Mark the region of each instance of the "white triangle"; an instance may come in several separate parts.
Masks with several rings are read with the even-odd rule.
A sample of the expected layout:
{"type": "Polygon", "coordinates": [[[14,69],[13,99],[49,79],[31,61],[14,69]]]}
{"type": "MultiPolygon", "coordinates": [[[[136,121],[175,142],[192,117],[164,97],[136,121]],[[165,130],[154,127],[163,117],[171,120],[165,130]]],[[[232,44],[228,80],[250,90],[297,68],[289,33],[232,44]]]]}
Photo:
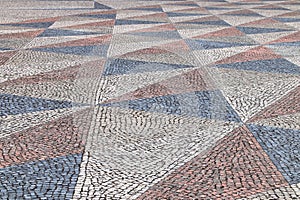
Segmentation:
{"type": "MultiPolygon", "coordinates": [[[[149,36],[137,35],[140,33],[132,34],[134,33],[129,33],[127,34],[119,34],[113,35],[112,42],[113,43],[123,44],[126,45],[128,43],[138,43],[149,42],[153,42],[155,39],[155,42],[158,42],[168,40],[168,38],[166,36],[162,35],[162,37],[153,37],[149,36]]],[[[173,39],[174,41],[174,38],[173,39]]]]}
{"type": "Polygon", "coordinates": [[[245,4],[241,5],[238,5],[239,8],[244,9],[249,9],[254,8],[258,6],[261,6],[262,4],[262,2],[254,1],[252,2],[240,2],[245,4]]]}
{"type": "Polygon", "coordinates": [[[97,0],[95,1],[115,9],[122,9],[138,7],[145,6],[158,5],[164,3],[160,1],[141,1],[123,0],[97,0]]]}
{"type": "Polygon", "coordinates": [[[240,8],[236,9],[238,8],[234,7],[230,9],[219,10],[215,9],[217,10],[212,9],[208,9],[210,13],[214,14],[215,15],[219,15],[230,12],[231,11],[235,11],[240,10],[240,8]]]}
{"type": "MultiPolygon", "coordinates": [[[[28,96],[38,98],[43,98],[55,100],[66,101],[77,103],[88,104],[94,104],[94,97],[91,93],[99,88],[93,87],[98,84],[100,78],[88,77],[90,78],[78,78],[75,80],[51,81],[45,82],[41,82],[37,84],[18,84],[2,87],[0,89],[1,93],[18,95],[21,96],[28,96]]],[[[100,76],[101,76],[101,73],[96,73],[100,76]]]]}
{"type": "Polygon", "coordinates": [[[181,41],[177,39],[175,40],[166,40],[168,39],[161,41],[144,42],[140,42],[136,43],[137,42],[127,43],[121,43],[113,41],[112,42],[107,54],[108,57],[114,57],[120,55],[127,54],[125,53],[136,51],[138,50],[147,48],[172,42],[179,41],[181,41]]]}
{"type": "Polygon", "coordinates": [[[299,62],[298,58],[300,57],[300,47],[296,46],[292,46],[274,45],[266,45],[267,47],[271,49],[278,54],[282,56],[286,59],[287,59],[296,64],[299,65],[300,60],[299,62]]]}
{"type": "Polygon", "coordinates": [[[1,87],[0,90],[1,93],[6,93],[23,96],[28,96],[38,98],[43,98],[56,100],[67,101],[71,101],[72,97],[72,96],[71,92],[74,90],[73,85],[73,80],[68,80],[66,81],[44,82],[43,82],[36,84],[18,84],[7,86],[1,87]],[[68,88],[68,90],[65,89],[68,88]]]}
{"type": "Polygon", "coordinates": [[[0,27],[0,34],[12,34],[21,33],[32,32],[42,30],[44,29],[40,29],[32,28],[22,27],[22,29],[19,28],[21,27],[8,27],[10,28],[4,27],[0,27]]]}
{"type": "Polygon", "coordinates": [[[243,26],[247,27],[250,26],[248,27],[260,28],[264,28],[279,29],[284,29],[291,30],[292,32],[293,28],[293,27],[287,25],[287,24],[279,22],[268,22],[266,23],[259,23],[248,25],[243,24],[243,26]]]}
{"type": "Polygon", "coordinates": [[[285,57],[286,60],[290,61],[290,62],[295,64],[296,66],[297,64],[300,70],[300,49],[298,46],[298,49],[292,52],[297,56],[293,56],[285,57]]]}
{"type": "Polygon", "coordinates": [[[264,19],[264,17],[260,17],[246,16],[232,16],[220,15],[219,18],[223,20],[229,24],[233,26],[236,26],[250,22],[262,19],[264,19]]]}
{"type": "Polygon", "coordinates": [[[253,46],[232,47],[228,48],[221,48],[205,50],[197,50],[193,51],[193,52],[197,59],[199,64],[199,66],[203,66],[214,63],[215,62],[223,59],[237,54],[248,50],[257,47],[253,45],[253,46]]]}
{"type": "Polygon", "coordinates": [[[179,29],[177,30],[183,39],[195,37],[201,35],[202,35],[213,32],[224,29],[224,27],[204,27],[200,29],[179,29]]]}
{"type": "Polygon", "coordinates": [[[96,10],[92,8],[90,9],[82,9],[66,10],[60,9],[46,10],[42,9],[38,10],[34,10],[34,15],[32,11],[19,9],[18,10],[14,9],[15,12],[11,12],[13,11],[8,9],[7,10],[3,9],[1,10],[1,14],[0,23],[8,23],[24,21],[29,20],[37,20],[45,18],[59,17],[66,16],[82,14],[95,11],[96,10]],[[18,14],[17,16],[15,13],[16,11],[18,14]]]}
{"type": "Polygon", "coordinates": [[[72,41],[83,39],[92,38],[97,37],[102,35],[92,35],[94,36],[88,35],[81,35],[79,36],[68,36],[50,37],[37,37],[33,39],[30,43],[26,44],[23,48],[25,49],[29,48],[33,48],[43,46],[54,44],[57,44],[72,41]]]}
{"type": "Polygon", "coordinates": [[[5,137],[7,137],[12,134],[21,131],[25,130],[29,128],[37,126],[52,121],[80,110],[86,109],[88,107],[83,107],[65,108],[63,109],[49,110],[37,112],[28,113],[24,113],[16,115],[10,115],[5,117],[1,117],[0,130],[0,138],[5,137]]]}
{"type": "MultiPolygon", "coordinates": [[[[108,183],[102,186],[105,195],[111,194],[112,189],[125,192],[122,197],[129,199],[134,199],[150,187],[164,178],[184,164],[196,156],[214,146],[218,140],[222,139],[227,134],[237,127],[237,124],[210,120],[202,120],[195,118],[186,118],[179,116],[166,115],[158,113],[151,113],[107,107],[99,107],[95,112],[90,134],[87,140],[86,150],[90,155],[84,155],[80,168],[82,169],[76,184],[74,198],[80,197],[80,188],[84,188],[88,187],[91,194],[97,194],[98,188],[92,184],[94,176],[100,177],[108,183]],[[139,190],[135,190],[138,186],[139,190]]],[[[98,197],[93,195],[93,198],[98,197]]]]}
{"type": "Polygon", "coordinates": [[[194,2],[199,5],[201,7],[208,7],[215,6],[224,5],[224,2],[221,2],[207,1],[195,2],[197,1],[194,2]]]}
{"type": "Polygon", "coordinates": [[[65,68],[72,66],[78,65],[84,63],[88,61],[98,60],[100,58],[96,56],[93,57],[89,56],[84,56],[67,54],[63,54],[48,52],[32,51],[28,50],[24,50],[18,52],[12,59],[8,60],[5,64],[0,67],[0,83],[9,80],[11,80],[26,76],[35,75],[44,72],[48,72],[65,68]]]}
{"type": "Polygon", "coordinates": [[[204,15],[202,16],[187,16],[173,17],[169,17],[169,19],[170,19],[172,23],[176,23],[183,22],[183,23],[187,21],[199,19],[209,17],[214,15],[204,15]]]}
{"type": "Polygon", "coordinates": [[[193,68],[184,69],[179,69],[163,71],[139,73],[131,74],[108,76],[106,76],[102,77],[101,82],[101,86],[98,88],[101,88],[101,97],[99,97],[99,103],[122,95],[135,90],[157,82],[161,81],[188,71],[193,70],[193,68]]]}
{"type": "Polygon", "coordinates": [[[113,33],[113,34],[117,34],[129,32],[133,31],[138,30],[154,27],[161,25],[165,25],[168,23],[160,23],[158,24],[142,24],[126,25],[118,25],[114,26],[113,33]]]}
{"type": "Polygon", "coordinates": [[[45,18],[59,17],[66,16],[81,14],[95,11],[93,8],[89,9],[81,9],[67,10],[67,12],[63,9],[55,9],[51,10],[39,9],[34,10],[34,12],[26,9],[22,10],[23,9],[15,9],[19,6],[16,6],[13,10],[7,9],[2,9],[1,12],[0,23],[11,23],[24,21],[31,20],[37,20],[45,18]],[[17,11],[18,15],[15,15],[17,11]]]}
{"type": "MultiPolygon", "coordinates": [[[[285,186],[277,187],[274,189],[270,189],[266,191],[254,194],[250,196],[247,196],[247,199],[257,200],[258,199],[273,199],[275,195],[276,198],[278,197],[276,196],[281,196],[282,194],[283,193],[285,197],[282,198],[290,197],[294,197],[297,199],[300,195],[299,191],[300,185],[300,183],[297,184],[286,184],[285,186]]],[[[284,143],[283,145],[285,145],[284,143]]]]}
{"type": "Polygon", "coordinates": [[[187,9],[185,10],[197,8],[193,6],[189,6],[173,5],[161,5],[162,8],[164,12],[169,12],[181,10],[187,9]]]}
{"type": "Polygon", "coordinates": [[[290,11],[282,10],[278,10],[272,9],[272,10],[256,9],[249,9],[261,15],[268,17],[276,16],[278,15],[285,14],[290,11]]]}
{"type": "Polygon", "coordinates": [[[17,6],[14,2],[12,2],[4,0],[0,3],[3,8],[7,8],[9,10],[13,10],[18,9],[22,10],[31,11],[33,14],[35,10],[44,9],[54,10],[58,8],[62,10],[70,9],[74,8],[79,10],[82,9],[91,9],[94,7],[94,3],[90,1],[71,1],[67,2],[57,1],[52,1],[48,2],[29,0],[16,2],[17,6]]]}
{"type": "Polygon", "coordinates": [[[291,75],[282,74],[260,73],[254,71],[238,70],[218,68],[209,68],[210,73],[216,81],[219,87],[228,101],[237,112],[241,118],[245,122],[254,115],[280,98],[299,85],[300,81],[299,77],[291,75]]]}
{"type": "Polygon", "coordinates": [[[295,28],[295,29],[299,30],[300,28],[300,22],[288,22],[290,23],[285,23],[288,25],[295,28]]]}
{"type": "Polygon", "coordinates": [[[171,64],[192,65],[197,65],[195,64],[197,63],[193,62],[194,58],[193,54],[189,52],[181,52],[180,54],[168,51],[170,52],[166,53],[161,54],[164,56],[160,56],[156,54],[148,54],[146,55],[142,54],[138,54],[126,56],[122,56],[122,58],[136,60],[140,61],[153,62],[159,62],[171,64]]]}
{"type": "Polygon", "coordinates": [[[289,35],[293,33],[295,33],[295,31],[287,31],[285,32],[277,32],[269,33],[253,34],[248,34],[247,36],[251,38],[261,44],[264,44],[278,39],[285,36],[289,35]]]}
{"type": "Polygon", "coordinates": [[[281,7],[292,10],[293,11],[299,11],[299,3],[297,3],[296,0],[294,5],[292,1],[291,4],[280,4],[280,8],[281,7]]]}
{"type": "Polygon", "coordinates": [[[97,22],[108,21],[107,19],[103,19],[87,18],[81,18],[81,20],[69,20],[61,21],[57,21],[48,28],[50,28],[54,29],[55,28],[60,28],[72,26],[81,25],[97,22]]]}
{"type": "Polygon", "coordinates": [[[117,12],[116,19],[122,19],[134,17],[140,17],[144,16],[147,17],[145,16],[155,14],[159,13],[154,11],[138,10],[120,10],[118,11],[117,12]]]}
{"type": "Polygon", "coordinates": [[[280,128],[289,129],[300,130],[300,113],[294,113],[296,114],[283,115],[268,119],[262,119],[256,122],[252,122],[255,124],[263,126],[271,126],[280,128]]]}

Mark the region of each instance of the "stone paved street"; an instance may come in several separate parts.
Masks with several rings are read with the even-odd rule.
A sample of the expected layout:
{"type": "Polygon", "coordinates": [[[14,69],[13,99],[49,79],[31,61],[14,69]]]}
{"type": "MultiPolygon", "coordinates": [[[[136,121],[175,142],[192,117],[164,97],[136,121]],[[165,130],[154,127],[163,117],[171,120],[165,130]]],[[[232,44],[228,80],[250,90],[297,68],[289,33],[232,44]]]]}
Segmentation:
{"type": "Polygon", "coordinates": [[[0,200],[52,200],[99,200],[251,200],[281,200],[300,199],[300,0],[1,0],[0,5],[0,200]]]}

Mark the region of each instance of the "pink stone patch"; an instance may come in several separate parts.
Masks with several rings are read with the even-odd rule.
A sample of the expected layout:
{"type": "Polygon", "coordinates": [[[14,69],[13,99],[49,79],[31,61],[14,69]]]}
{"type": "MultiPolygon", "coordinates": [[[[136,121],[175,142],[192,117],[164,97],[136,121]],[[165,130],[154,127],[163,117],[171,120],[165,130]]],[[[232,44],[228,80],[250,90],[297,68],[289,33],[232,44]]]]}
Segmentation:
{"type": "Polygon", "coordinates": [[[87,135],[87,123],[90,117],[88,114],[89,110],[78,112],[73,114],[45,124],[16,133],[4,138],[0,138],[0,168],[18,164],[30,161],[40,160],[73,154],[82,153],[85,145],[85,139],[87,135]]]}
{"type": "MultiPolygon", "coordinates": [[[[279,15],[276,17],[289,17],[300,16],[300,11],[293,11],[295,12],[290,12],[282,14],[283,15],[279,15]]],[[[285,3],[289,4],[292,2],[287,2],[285,3]]],[[[282,4],[284,4],[283,2],[282,4]]]]}
{"type": "Polygon", "coordinates": [[[45,31],[43,30],[39,30],[37,31],[32,31],[17,33],[16,33],[0,34],[0,39],[15,38],[34,38],[43,32],[45,31]]]}
{"type": "Polygon", "coordinates": [[[107,21],[95,22],[82,24],[78,25],[76,25],[64,27],[65,28],[79,29],[83,28],[96,27],[94,26],[99,27],[113,27],[115,23],[115,20],[109,20],[107,21]]]}
{"type": "Polygon", "coordinates": [[[19,23],[34,23],[49,22],[54,22],[59,20],[60,19],[62,18],[60,17],[52,17],[48,18],[39,19],[27,20],[19,23]]]}
{"type": "Polygon", "coordinates": [[[300,41],[300,31],[297,32],[286,36],[285,36],[273,41],[269,42],[269,44],[279,43],[288,42],[296,42],[300,41]]]}
{"type": "Polygon", "coordinates": [[[140,55],[145,54],[143,55],[156,54],[169,54],[170,52],[166,50],[157,48],[148,48],[140,50],[139,50],[132,52],[127,53],[122,55],[121,58],[123,57],[125,58],[129,56],[133,56],[140,55]]]}
{"type": "Polygon", "coordinates": [[[274,59],[281,58],[281,56],[275,53],[270,49],[266,47],[262,46],[260,46],[249,50],[224,59],[216,62],[215,64],[224,64],[240,62],[244,62],[256,60],[261,60],[274,59]]]}
{"type": "Polygon", "coordinates": [[[291,91],[286,95],[280,99],[257,114],[250,119],[249,122],[253,122],[258,121],[262,119],[273,118],[278,116],[292,114],[300,112],[300,86],[298,86],[298,87],[291,91]]]}
{"type": "Polygon", "coordinates": [[[206,38],[223,37],[230,37],[237,36],[241,36],[245,35],[245,34],[236,28],[234,27],[229,27],[231,28],[227,28],[217,31],[202,35],[200,35],[192,38],[200,38],[198,39],[206,38]]]}
{"type": "Polygon", "coordinates": [[[250,26],[248,27],[255,26],[259,26],[261,27],[265,25],[272,24],[276,24],[281,23],[273,19],[267,18],[265,19],[263,19],[247,23],[240,25],[241,26],[250,26]]]}
{"type": "Polygon", "coordinates": [[[247,127],[243,126],[234,130],[224,138],[213,148],[209,151],[199,155],[184,165],[157,184],[152,187],[137,199],[139,200],[168,199],[236,199],[241,198],[278,187],[287,186],[288,184],[284,178],[274,165],[247,127]]]}
{"type": "Polygon", "coordinates": [[[89,68],[94,71],[94,72],[100,76],[103,70],[105,61],[103,60],[95,60],[97,61],[93,61],[85,63],[80,65],[72,66],[59,70],[48,72],[41,73],[36,75],[29,76],[18,78],[19,79],[10,80],[0,83],[0,87],[3,87],[15,85],[36,84],[41,83],[52,82],[68,80],[74,81],[77,78],[86,78],[84,77],[79,77],[78,74],[81,68],[89,68]]]}
{"type": "Polygon", "coordinates": [[[61,43],[48,45],[44,46],[39,46],[43,48],[52,47],[64,47],[81,46],[98,45],[106,44],[107,42],[108,44],[112,37],[112,35],[110,34],[105,35],[96,37],[95,37],[84,39],[70,41],[61,43]]]}
{"type": "Polygon", "coordinates": [[[158,96],[162,96],[174,94],[186,93],[196,91],[210,90],[214,88],[213,84],[208,80],[206,79],[207,75],[206,73],[199,69],[198,69],[172,77],[166,80],[146,86],[121,96],[117,98],[106,101],[105,103],[119,102],[120,101],[131,100],[143,98],[150,98],[158,96]]]}
{"type": "Polygon", "coordinates": [[[190,48],[189,47],[184,40],[179,40],[181,41],[178,41],[170,43],[164,44],[157,47],[163,49],[164,49],[171,52],[186,52],[190,51],[190,48]]]}
{"type": "Polygon", "coordinates": [[[186,22],[202,22],[213,21],[217,21],[221,19],[215,16],[207,16],[209,17],[204,17],[197,19],[185,21],[186,22]]]}
{"type": "Polygon", "coordinates": [[[156,26],[149,28],[142,29],[131,31],[132,33],[137,32],[159,32],[168,31],[172,31],[176,30],[175,26],[172,24],[165,24],[167,25],[162,25],[156,26]]]}
{"type": "Polygon", "coordinates": [[[16,51],[11,51],[7,52],[1,52],[0,55],[0,65],[4,64],[7,60],[8,60],[14,55],[18,52],[16,51]]]}
{"type": "Polygon", "coordinates": [[[161,20],[166,19],[164,20],[168,21],[168,18],[166,13],[157,13],[153,14],[140,16],[131,17],[127,18],[124,19],[131,20],[141,20],[150,21],[155,18],[155,19],[159,19],[161,20]]]}

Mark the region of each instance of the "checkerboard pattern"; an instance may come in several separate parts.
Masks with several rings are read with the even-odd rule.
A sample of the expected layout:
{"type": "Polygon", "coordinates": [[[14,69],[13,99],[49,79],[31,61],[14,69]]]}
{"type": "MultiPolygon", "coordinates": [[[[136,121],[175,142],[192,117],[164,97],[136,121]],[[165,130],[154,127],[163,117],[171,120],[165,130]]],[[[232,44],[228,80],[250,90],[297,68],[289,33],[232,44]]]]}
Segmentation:
{"type": "Polygon", "coordinates": [[[0,199],[130,199],[169,200],[244,199],[300,199],[300,2],[296,0],[17,0],[1,0],[0,10],[0,199]]]}

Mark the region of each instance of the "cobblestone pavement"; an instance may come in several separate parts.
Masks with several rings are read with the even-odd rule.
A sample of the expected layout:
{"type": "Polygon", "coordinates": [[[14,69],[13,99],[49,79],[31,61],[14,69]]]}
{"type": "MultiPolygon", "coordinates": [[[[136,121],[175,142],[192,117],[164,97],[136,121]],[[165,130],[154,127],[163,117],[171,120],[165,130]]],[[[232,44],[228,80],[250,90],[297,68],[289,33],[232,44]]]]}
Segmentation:
{"type": "Polygon", "coordinates": [[[300,199],[300,0],[16,0],[1,0],[0,11],[0,200],[44,199],[169,200],[286,199],[300,199]]]}

